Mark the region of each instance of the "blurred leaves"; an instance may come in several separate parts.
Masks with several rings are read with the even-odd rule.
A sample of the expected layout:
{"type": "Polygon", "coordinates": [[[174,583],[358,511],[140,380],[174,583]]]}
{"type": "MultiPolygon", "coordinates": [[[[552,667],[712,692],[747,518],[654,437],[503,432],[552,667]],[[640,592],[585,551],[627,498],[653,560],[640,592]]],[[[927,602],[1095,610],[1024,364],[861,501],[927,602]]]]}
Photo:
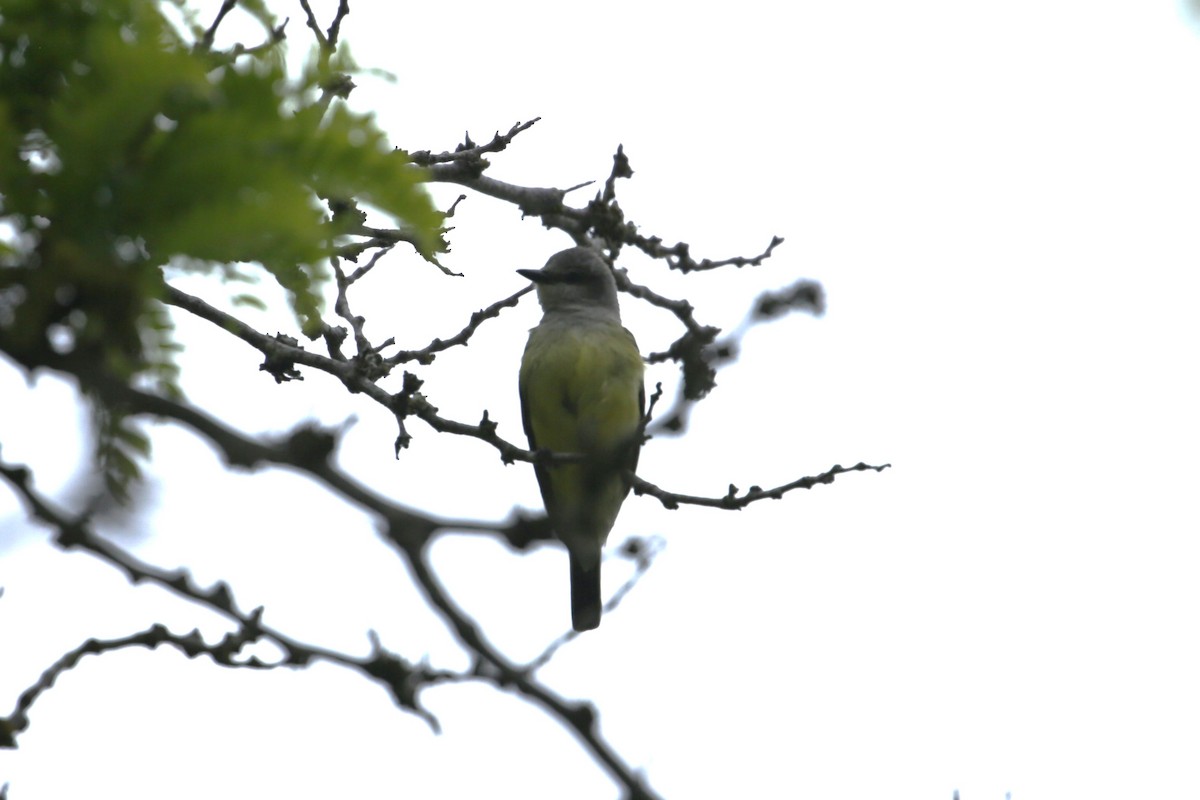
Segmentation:
{"type": "MultiPolygon", "coordinates": [[[[125,382],[148,377],[161,392],[176,393],[169,319],[158,302],[165,291],[161,268],[167,261],[226,277],[238,272],[230,263],[260,264],[286,291],[306,333],[318,332],[328,255],[354,230],[354,220],[329,215],[322,202],[364,202],[390,215],[428,258],[437,250],[442,219],[421,185],[423,173],[387,144],[370,116],[353,113],[326,91],[350,65],[347,58],[314,58],[301,77],[287,76],[280,43],[234,57],[193,46],[164,18],[157,0],[0,0],[0,347],[28,368],[70,359],[86,386],[86,369],[101,369],[125,382]]],[[[131,454],[144,450],[122,435],[104,437],[131,454]]],[[[106,454],[118,475],[132,472],[119,455],[106,454]]],[[[265,26],[273,24],[261,3],[247,6],[265,26]]],[[[104,427],[111,433],[123,429],[118,420],[104,427]]]]}

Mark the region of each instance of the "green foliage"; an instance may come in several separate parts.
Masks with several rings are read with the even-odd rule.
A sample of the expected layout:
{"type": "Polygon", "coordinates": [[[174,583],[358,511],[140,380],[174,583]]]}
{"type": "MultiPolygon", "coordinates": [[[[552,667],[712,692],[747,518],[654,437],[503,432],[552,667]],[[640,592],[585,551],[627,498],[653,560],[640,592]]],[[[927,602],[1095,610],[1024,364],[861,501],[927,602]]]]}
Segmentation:
{"type": "Polygon", "coordinates": [[[143,433],[135,428],[130,420],[103,403],[93,403],[93,421],[97,437],[96,460],[107,494],[122,505],[129,501],[129,487],[141,476],[136,459],[148,457],[150,452],[150,441],[143,433]]]}
{"type": "MultiPolygon", "coordinates": [[[[288,291],[295,312],[308,334],[320,330],[321,292],[328,256],[352,229],[354,217],[325,212],[321,200],[368,203],[396,218],[429,257],[437,250],[441,219],[421,185],[422,173],[386,143],[370,116],[353,113],[324,91],[347,61],[326,54],[296,79],[286,75],[280,43],[234,58],[189,42],[163,17],[158,0],[0,0],[0,347],[29,367],[72,359],[81,378],[97,368],[124,381],[150,377],[163,391],[175,390],[169,322],[158,301],[163,295],[162,265],[169,260],[222,276],[237,274],[236,262],[258,264],[288,291]]],[[[130,453],[142,452],[116,417],[103,428],[130,453]]],[[[262,2],[244,4],[269,31],[274,25],[262,2]]],[[[123,456],[106,455],[118,474],[132,474],[123,456]]]]}

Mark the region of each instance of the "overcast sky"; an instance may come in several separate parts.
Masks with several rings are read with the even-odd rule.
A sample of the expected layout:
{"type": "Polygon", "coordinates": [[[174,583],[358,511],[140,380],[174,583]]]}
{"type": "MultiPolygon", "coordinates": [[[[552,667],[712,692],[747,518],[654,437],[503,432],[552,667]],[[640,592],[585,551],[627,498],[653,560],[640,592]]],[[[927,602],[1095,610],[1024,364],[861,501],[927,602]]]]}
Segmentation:
{"type": "MultiPolygon", "coordinates": [[[[689,242],[697,258],[758,254],[775,234],[787,240],[764,266],[681,278],[632,252],[620,260],[634,281],[695,303],[701,322],[735,329],[756,293],[810,277],[825,285],[829,313],[755,327],[682,438],[655,438],[643,452],[638,474],[668,489],[701,495],[779,483],[859,461],[894,465],[737,512],[662,509],[654,499],[630,497],[610,538],[659,537],[665,546],[651,571],[601,627],[565,647],[540,674],[557,691],[598,704],[604,737],[666,797],[794,797],[1001,800],[1197,795],[1200,703],[1197,378],[1200,178],[1200,37],[1179,0],[1016,0],[1005,2],[742,3],[682,11],[663,4],[459,3],[439,9],[358,1],[342,31],[358,62],[395,73],[395,83],[362,75],[352,102],[375,112],[397,146],[438,151],[539,116],[487,173],[518,184],[563,187],[604,178],[621,143],[636,174],[617,186],[623,209],[645,234],[689,242]]],[[[85,796],[117,786],[122,797],[491,796],[613,798],[618,792],[563,728],[518,698],[468,683],[425,692],[444,734],[397,710],[380,688],[336,667],[268,673],[222,670],[166,650],[90,657],[36,704],[19,750],[0,752],[0,774],[16,800],[85,796]]],[[[243,609],[265,604],[267,621],[303,641],[365,654],[369,628],[403,656],[461,670],[469,666],[365,517],[287,472],[225,474],[210,448],[187,432],[157,426],[149,514],[115,533],[143,559],[231,584],[243,609]]],[[[257,368],[260,356],[208,324],[177,314],[188,398],[248,433],[283,431],[308,418],[349,426],[338,457],[345,469],[397,501],[440,514],[494,521],[541,504],[529,465],[503,466],[490,446],[412,425],[413,446],[396,461],[389,415],[317,374],[281,388],[257,368]]],[[[223,623],[150,587],[130,588],[108,565],[55,550],[0,489],[0,707],[7,709],[45,666],[89,636],[123,636],[157,621],[219,638],[223,623]]],[[[397,250],[353,300],[371,335],[412,349],[459,331],[471,312],[524,286],[516,268],[536,266],[571,242],[500,202],[471,194],[455,215],[449,278],[397,250]]],[[[513,659],[530,659],[569,625],[564,553],[550,545],[517,557],[487,536],[445,536],[433,557],[455,596],[513,659]]],[[[486,408],[504,438],[521,443],[516,366],[538,309],[530,296],[419,374],[444,417],[475,423],[486,408]]],[[[72,388],[48,376],[30,386],[9,362],[0,362],[2,459],[32,465],[45,492],[59,493],[85,458],[72,388]]],[[[671,317],[625,296],[622,312],[646,353],[679,336],[671,317]]],[[[176,284],[218,305],[239,290],[191,275],[176,284]]],[[[295,52],[308,47],[300,9],[279,1],[295,52]]],[[[267,334],[290,325],[278,309],[238,313],[267,334]]],[[[630,569],[613,559],[604,578],[610,595],[630,569]]],[[[653,368],[649,378],[675,385],[670,368],[653,368]]],[[[312,3],[326,23],[336,3],[312,3]]],[[[460,192],[436,186],[443,207],[460,192]]]]}

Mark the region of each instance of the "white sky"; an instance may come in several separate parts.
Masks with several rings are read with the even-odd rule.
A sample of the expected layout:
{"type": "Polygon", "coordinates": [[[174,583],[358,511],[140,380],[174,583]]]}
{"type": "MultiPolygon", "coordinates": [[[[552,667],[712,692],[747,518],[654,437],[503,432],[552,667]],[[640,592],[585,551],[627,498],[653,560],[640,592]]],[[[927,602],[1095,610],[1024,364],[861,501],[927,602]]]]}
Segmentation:
{"type": "MultiPolygon", "coordinates": [[[[757,254],[775,233],[788,239],[767,266],[678,279],[647,259],[623,258],[635,281],[693,301],[703,322],[734,328],[756,293],[811,276],[826,286],[829,314],[756,328],[683,439],[656,439],[644,450],[639,474],[672,490],[719,496],[729,483],[771,485],[860,460],[895,465],[740,512],[664,511],[651,498],[630,498],[612,535],[662,536],[667,547],[645,579],[600,629],[567,646],[541,674],[556,691],[597,702],[606,739],[666,797],[945,798],[1113,798],[1200,794],[1200,685],[1197,480],[1197,214],[1200,195],[1200,38],[1177,0],[960,2],[742,3],[695,11],[627,1],[565,12],[562,3],[474,3],[390,12],[358,0],[343,31],[360,63],[397,73],[394,85],[363,76],[354,97],[407,149],[451,149],[468,129],[477,142],[535,115],[543,120],[492,161],[490,176],[532,186],[602,181],[621,142],[637,174],[618,188],[627,216],[666,241],[687,240],[697,258],[757,254]]],[[[19,750],[0,752],[0,774],[15,800],[85,796],[112,787],[124,797],[491,796],[613,798],[617,791],[563,728],[518,698],[468,684],[424,693],[444,735],[395,709],[380,687],[328,665],[296,673],[230,671],[165,650],[90,657],[36,704],[19,750]]],[[[243,609],[266,604],[268,622],[309,643],[364,653],[368,628],[405,656],[463,669],[467,664],[364,517],[291,474],[229,475],[190,433],[157,428],[153,514],[120,539],[144,559],[230,582],[243,609]]],[[[202,323],[179,318],[187,390],[193,402],[249,432],[284,431],[301,419],[355,420],[339,455],[345,468],[396,500],[442,514],[491,520],[540,503],[530,468],[502,466],[490,447],[412,426],[414,445],[396,462],[387,414],[318,375],[276,388],[253,351],[202,323]]],[[[122,636],[158,621],[219,637],[221,622],[152,588],[129,588],[109,566],[54,550],[0,491],[0,705],[6,710],[49,662],[89,636],[122,636]]],[[[471,312],[523,286],[513,269],[537,265],[570,242],[499,202],[471,195],[456,214],[449,265],[467,277],[451,280],[406,255],[392,255],[355,300],[372,336],[415,348],[459,330],[471,312]]],[[[434,557],[455,596],[514,659],[530,659],[568,625],[564,554],[552,547],[516,558],[487,537],[446,537],[434,557]]],[[[419,374],[445,416],[474,423],[486,407],[506,438],[521,442],[515,365],[538,310],[530,297],[419,374]]],[[[50,378],[27,387],[16,369],[0,363],[2,459],[32,464],[45,491],[59,493],[82,458],[71,389],[50,378]]],[[[625,319],[647,353],[678,336],[669,317],[625,298],[625,319]]],[[[179,286],[217,303],[236,290],[191,277],[179,286]]],[[[308,43],[300,9],[280,2],[294,43],[308,43]]],[[[604,586],[614,592],[629,570],[614,560],[604,586]]],[[[271,334],[286,318],[242,312],[271,334]]],[[[326,22],[335,3],[313,3],[326,22]]]]}

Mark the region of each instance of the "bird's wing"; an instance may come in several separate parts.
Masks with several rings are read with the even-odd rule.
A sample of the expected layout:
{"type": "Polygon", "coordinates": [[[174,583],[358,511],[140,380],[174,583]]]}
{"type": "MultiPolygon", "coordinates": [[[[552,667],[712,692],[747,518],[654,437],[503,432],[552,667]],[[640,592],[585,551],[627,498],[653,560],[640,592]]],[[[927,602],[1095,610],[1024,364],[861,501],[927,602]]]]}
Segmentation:
{"type": "MultiPolygon", "coordinates": [[[[522,369],[519,378],[519,393],[523,426],[531,451],[536,451],[539,447],[532,423],[530,405],[530,390],[527,385],[528,380],[526,370],[522,369]]],[[[534,466],[535,474],[547,513],[552,516],[553,495],[549,490],[550,482],[546,467],[535,462],[534,466]]]]}

